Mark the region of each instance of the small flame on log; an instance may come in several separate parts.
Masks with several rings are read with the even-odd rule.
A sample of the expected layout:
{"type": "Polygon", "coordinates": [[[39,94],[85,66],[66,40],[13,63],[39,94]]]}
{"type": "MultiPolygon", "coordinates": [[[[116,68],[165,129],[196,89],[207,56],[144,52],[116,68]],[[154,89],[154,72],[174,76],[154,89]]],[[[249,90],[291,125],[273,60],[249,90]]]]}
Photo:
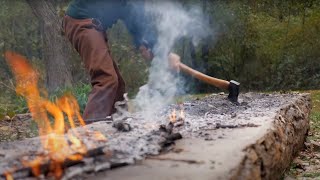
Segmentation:
{"type": "Polygon", "coordinates": [[[169,116],[169,118],[170,122],[174,124],[178,122],[184,122],[185,118],[185,113],[182,105],[180,105],[180,112],[178,115],[175,108],[169,116]]]}
{"type": "Polygon", "coordinates": [[[176,110],[175,108],[173,111],[169,116],[170,122],[175,123],[177,119],[176,110]]]}
{"type": "MultiPolygon", "coordinates": [[[[39,176],[41,173],[41,164],[46,161],[50,161],[50,170],[58,180],[62,176],[63,172],[62,164],[66,159],[77,160],[83,159],[83,155],[87,154],[87,149],[76,130],[72,130],[68,133],[67,138],[64,135],[69,128],[76,129],[76,122],[82,126],[85,126],[84,120],[81,118],[79,106],[75,98],[69,94],[65,95],[54,102],[52,102],[43,97],[38,87],[38,73],[29,64],[26,58],[16,53],[8,51],[5,54],[6,61],[11,68],[16,80],[16,92],[27,100],[27,104],[32,116],[33,120],[35,120],[39,129],[39,135],[42,136],[41,141],[43,147],[47,153],[45,155],[39,156],[33,160],[26,160],[22,161],[23,165],[32,169],[34,176],[39,176]],[[69,125],[65,123],[65,119],[69,122],[69,125]],[[51,119],[54,119],[53,123],[51,123],[51,119]]],[[[107,139],[99,132],[94,132],[94,137],[99,141],[106,141],[107,139]]],[[[13,179],[12,175],[8,171],[6,174],[6,179],[13,179]]]]}
{"type": "Polygon", "coordinates": [[[183,122],[185,119],[185,113],[183,107],[183,105],[180,105],[180,117],[179,117],[183,122]]]}
{"type": "Polygon", "coordinates": [[[14,179],[10,173],[5,173],[5,176],[6,180],[13,180],[14,179]]]}
{"type": "Polygon", "coordinates": [[[98,131],[94,132],[93,131],[93,136],[95,140],[102,142],[107,142],[107,138],[100,132],[96,132],[98,131]]]}

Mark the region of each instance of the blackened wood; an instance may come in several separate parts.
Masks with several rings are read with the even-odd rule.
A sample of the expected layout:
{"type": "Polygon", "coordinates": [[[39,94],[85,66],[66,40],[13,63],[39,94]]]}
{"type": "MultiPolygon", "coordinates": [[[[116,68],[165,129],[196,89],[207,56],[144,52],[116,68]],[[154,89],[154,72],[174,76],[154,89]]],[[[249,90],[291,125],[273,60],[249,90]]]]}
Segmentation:
{"type": "Polygon", "coordinates": [[[119,131],[123,132],[127,132],[131,131],[132,128],[131,128],[130,124],[127,123],[122,120],[117,120],[119,121],[114,121],[113,126],[115,128],[119,131]]]}
{"type": "Polygon", "coordinates": [[[179,133],[175,133],[170,135],[166,138],[168,141],[175,141],[181,139],[182,139],[182,135],[179,133]]]}
{"type": "MultiPolygon", "coordinates": [[[[12,175],[14,179],[21,179],[35,176],[32,171],[32,168],[30,167],[22,167],[24,168],[19,168],[14,170],[14,172],[11,172],[12,175]]],[[[108,153],[103,150],[107,147],[99,147],[95,149],[93,149],[88,151],[86,155],[84,155],[85,158],[94,157],[98,157],[102,155],[106,155],[104,156],[107,157],[108,153]]],[[[83,160],[76,160],[66,159],[61,165],[63,169],[68,168],[76,165],[83,164],[84,164],[83,160]]],[[[41,174],[48,174],[50,170],[50,165],[54,163],[51,161],[47,161],[40,165],[40,170],[41,174]]],[[[115,163],[109,162],[111,163],[111,167],[119,167],[120,165],[120,163],[115,163]]],[[[1,174],[0,176],[1,178],[5,178],[5,174],[1,174]]],[[[109,154],[112,155],[112,153],[109,154]]]]}
{"type": "Polygon", "coordinates": [[[174,125],[171,121],[166,127],[167,132],[168,134],[172,134],[172,133],[174,127],[174,125]]]}

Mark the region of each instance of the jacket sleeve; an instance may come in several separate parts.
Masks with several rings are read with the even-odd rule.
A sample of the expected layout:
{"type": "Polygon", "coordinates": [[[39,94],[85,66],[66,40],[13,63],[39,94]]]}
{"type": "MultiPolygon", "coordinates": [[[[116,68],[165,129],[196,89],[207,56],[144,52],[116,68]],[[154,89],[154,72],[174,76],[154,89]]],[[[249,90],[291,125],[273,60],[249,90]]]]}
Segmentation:
{"type": "Polygon", "coordinates": [[[157,33],[152,21],[151,17],[146,15],[145,9],[144,7],[144,3],[139,1],[135,1],[134,3],[128,3],[126,6],[125,11],[124,11],[121,19],[122,19],[131,35],[133,36],[134,44],[138,47],[142,45],[144,45],[148,48],[153,49],[154,45],[156,44],[157,38],[157,33]]]}

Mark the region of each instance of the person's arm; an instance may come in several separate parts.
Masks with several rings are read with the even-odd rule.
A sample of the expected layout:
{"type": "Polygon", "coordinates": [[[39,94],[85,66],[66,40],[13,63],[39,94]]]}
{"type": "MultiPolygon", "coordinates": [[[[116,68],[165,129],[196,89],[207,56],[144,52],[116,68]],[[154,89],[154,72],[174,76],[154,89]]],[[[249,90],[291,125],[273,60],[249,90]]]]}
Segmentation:
{"type": "Polygon", "coordinates": [[[139,48],[140,51],[143,57],[148,60],[152,60],[153,59],[153,55],[152,50],[157,40],[157,34],[155,29],[153,25],[152,24],[151,18],[146,15],[144,7],[144,2],[140,1],[134,1],[136,2],[128,3],[125,10],[125,11],[122,16],[122,19],[131,35],[133,36],[134,43],[137,48],[139,48]]]}

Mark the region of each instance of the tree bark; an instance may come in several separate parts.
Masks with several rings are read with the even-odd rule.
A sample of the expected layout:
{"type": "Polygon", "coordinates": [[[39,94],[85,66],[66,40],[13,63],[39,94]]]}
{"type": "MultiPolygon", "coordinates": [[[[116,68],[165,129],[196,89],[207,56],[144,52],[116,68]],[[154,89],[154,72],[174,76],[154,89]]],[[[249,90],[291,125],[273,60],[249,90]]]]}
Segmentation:
{"type": "Polygon", "coordinates": [[[51,0],[26,0],[33,12],[36,16],[40,22],[42,35],[43,49],[42,51],[46,69],[46,81],[48,90],[52,92],[58,88],[72,85],[72,77],[68,61],[70,60],[72,51],[71,47],[62,34],[61,28],[62,22],[57,13],[51,0]]]}

